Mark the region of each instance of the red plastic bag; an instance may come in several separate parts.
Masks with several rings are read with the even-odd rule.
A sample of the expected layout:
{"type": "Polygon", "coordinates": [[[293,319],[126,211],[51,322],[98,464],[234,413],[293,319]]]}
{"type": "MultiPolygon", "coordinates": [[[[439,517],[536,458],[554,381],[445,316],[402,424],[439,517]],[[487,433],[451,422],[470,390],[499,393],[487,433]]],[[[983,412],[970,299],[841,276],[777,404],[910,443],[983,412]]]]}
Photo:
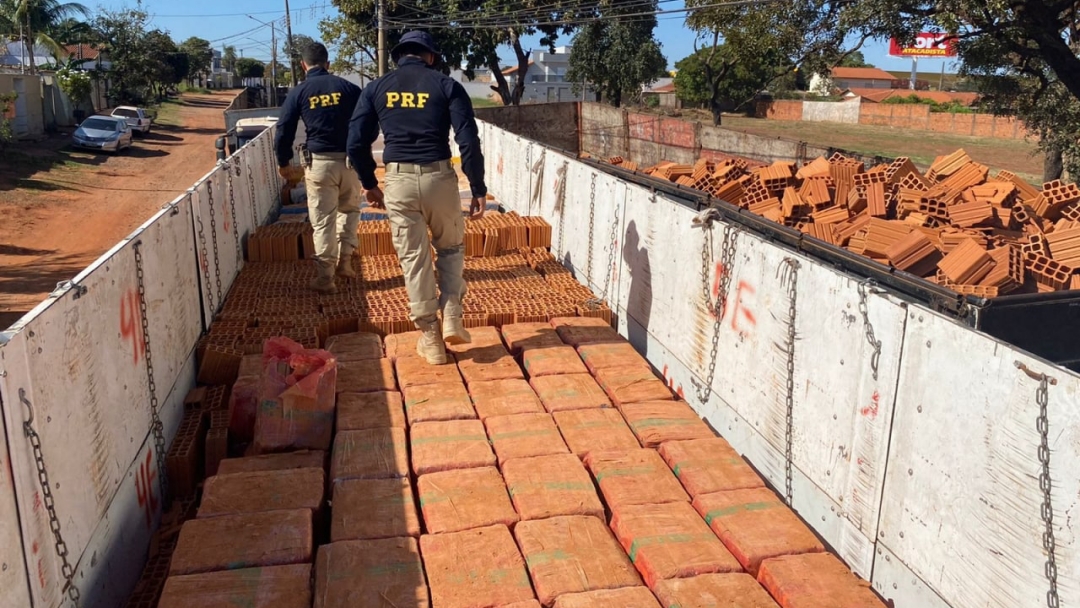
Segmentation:
{"type": "Polygon", "coordinates": [[[306,349],[289,338],[279,337],[265,341],[263,355],[263,374],[260,392],[260,406],[256,416],[254,446],[258,453],[305,449],[326,450],[330,447],[334,423],[337,367],[337,362],[331,353],[323,350],[306,349]]]}

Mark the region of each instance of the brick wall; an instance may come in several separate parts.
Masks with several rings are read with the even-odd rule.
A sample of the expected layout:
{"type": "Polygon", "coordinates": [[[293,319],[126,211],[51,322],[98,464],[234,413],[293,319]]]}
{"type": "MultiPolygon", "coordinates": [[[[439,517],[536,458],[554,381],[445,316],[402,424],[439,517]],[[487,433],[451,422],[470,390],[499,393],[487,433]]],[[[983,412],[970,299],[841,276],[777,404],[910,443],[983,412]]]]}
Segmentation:
{"type": "MultiPolygon", "coordinates": [[[[958,114],[930,112],[929,106],[916,104],[897,104],[863,103],[859,110],[858,124],[882,126],[981,137],[1008,139],[1023,139],[1028,133],[1016,119],[985,114],[958,114]]],[[[758,103],[756,115],[760,118],[795,121],[803,119],[803,103],[798,101],[774,101],[758,103]]]]}

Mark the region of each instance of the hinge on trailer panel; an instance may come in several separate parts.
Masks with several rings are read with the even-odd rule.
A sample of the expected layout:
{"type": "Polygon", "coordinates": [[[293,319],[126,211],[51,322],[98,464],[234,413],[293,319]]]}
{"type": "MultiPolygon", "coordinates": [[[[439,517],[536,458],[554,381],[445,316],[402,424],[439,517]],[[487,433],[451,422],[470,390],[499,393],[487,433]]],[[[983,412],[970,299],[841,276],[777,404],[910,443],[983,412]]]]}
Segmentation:
{"type": "Polygon", "coordinates": [[[859,310],[864,322],[865,336],[868,343],[874,351],[871,357],[871,366],[873,379],[878,381],[878,376],[879,362],[882,349],[882,342],[876,338],[875,332],[868,313],[868,293],[879,294],[885,291],[876,288],[876,282],[869,278],[859,283],[858,287],[859,301],[859,310]]]}
{"type": "Polygon", "coordinates": [[[75,571],[68,558],[68,548],[63,538],[60,521],[56,511],[52,488],[46,468],[41,445],[41,439],[34,426],[35,417],[32,403],[27,398],[25,389],[19,388],[18,392],[20,401],[27,411],[27,418],[23,423],[24,434],[31,444],[37,476],[41,492],[42,502],[45,507],[49,521],[49,526],[54,538],[54,547],[57,555],[61,561],[61,570],[65,583],[64,592],[77,608],[81,607],[81,594],[74,581],[75,571]]]}
{"type": "Polygon", "coordinates": [[[779,271],[781,275],[781,284],[787,287],[789,299],[786,353],[785,436],[785,495],[788,506],[792,506],[793,494],[793,420],[794,398],[794,366],[796,335],[797,293],[798,272],[801,266],[798,260],[787,256],[783,261],[784,265],[779,271]]]}
{"type": "Polygon", "coordinates": [[[1052,495],[1052,481],[1050,467],[1049,431],[1048,414],[1048,386],[1057,384],[1057,379],[1032,370],[1026,364],[1016,360],[1013,364],[1030,378],[1039,381],[1039,386],[1036,392],[1036,402],[1039,408],[1036,425],[1040,438],[1040,443],[1037,452],[1040,465],[1039,484],[1043,497],[1040,513],[1045,528],[1042,537],[1043,549],[1047,556],[1044,571],[1049,587],[1046,596],[1048,608],[1058,608],[1060,604],[1057,585],[1056,540],[1054,531],[1052,495]]]}
{"type": "Polygon", "coordinates": [[[150,402],[152,429],[154,439],[163,505],[167,506],[169,502],[169,486],[165,464],[166,448],[162,422],[160,414],[152,355],[144,277],[144,272],[142,252],[142,240],[133,243],[133,250],[135,256],[137,283],[143,342],[150,402]]]}
{"type": "Polygon", "coordinates": [[[88,289],[86,287],[69,280],[66,281],[58,282],[55,289],[49,296],[59,296],[69,290],[73,292],[72,299],[78,299],[87,293],[88,289]]]}

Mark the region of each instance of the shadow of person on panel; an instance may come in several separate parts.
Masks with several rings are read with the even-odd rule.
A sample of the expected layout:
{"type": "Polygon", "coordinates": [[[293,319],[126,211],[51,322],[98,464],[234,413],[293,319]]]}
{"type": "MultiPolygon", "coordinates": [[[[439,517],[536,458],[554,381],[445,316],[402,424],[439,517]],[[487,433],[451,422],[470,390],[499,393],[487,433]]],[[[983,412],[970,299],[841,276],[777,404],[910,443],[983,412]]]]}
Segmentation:
{"type": "Polygon", "coordinates": [[[650,258],[647,245],[642,243],[635,221],[631,220],[627,226],[622,253],[625,264],[624,268],[630,277],[630,283],[627,300],[627,328],[629,341],[643,356],[648,357],[648,342],[647,335],[651,317],[652,299],[650,258]]]}

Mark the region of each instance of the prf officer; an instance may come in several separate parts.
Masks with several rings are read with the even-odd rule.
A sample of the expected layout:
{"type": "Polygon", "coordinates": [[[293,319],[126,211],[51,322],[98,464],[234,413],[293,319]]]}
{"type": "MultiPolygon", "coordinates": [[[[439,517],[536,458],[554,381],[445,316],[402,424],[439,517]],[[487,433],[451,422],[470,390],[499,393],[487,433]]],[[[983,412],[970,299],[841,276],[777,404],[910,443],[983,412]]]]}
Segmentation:
{"type": "Polygon", "coordinates": [[[314,43],[302,50],[302,64],[306,72],[305,81],[290,91],[281,108],[275,145],[279,171],[284,178],[293,155],[292,147],[299,119],[303,119],[306,129],[306,147],[303,151],[309,218],[313,226],[317,275],[310,285],[316,292],[336,293],[335,274],[347,278],[356,277],[351,258],[358,244],[357,228],[360,216],[360,186],[356,174],[346,166],[346,150],[348,123],[361,93],[360,88],[342,78],[330,74],[327,48],[322,43],[314,43]]]}
{"type": "Polygon", "coordinates": [[[441,54],[429,33],[416,31],[405,34],[390,53],[398,68],[364,88],[349,127],[348,154],[372,205],[386,208],[392,230],[393,241],[404,275],[410,303],[410,317],[422,332],[416,351],[432,365],[448,361],[444,343],[459,344],[472,341],[462,322],[462,300],[467,292],[464,280],[464,224],[457,175],[451,163],[450,130],[452,126],[460,149],[462,169],[471,185],[471,214],[481,214],[487,192],[484,182],[484,163],[471,101],[462,85],[434,69],[441,54]],[[385,194],[379,189],[371,147],[381,127],[384,136],[385,194]],[[434,270],[430,246],[437,250],[434,270]]]}

